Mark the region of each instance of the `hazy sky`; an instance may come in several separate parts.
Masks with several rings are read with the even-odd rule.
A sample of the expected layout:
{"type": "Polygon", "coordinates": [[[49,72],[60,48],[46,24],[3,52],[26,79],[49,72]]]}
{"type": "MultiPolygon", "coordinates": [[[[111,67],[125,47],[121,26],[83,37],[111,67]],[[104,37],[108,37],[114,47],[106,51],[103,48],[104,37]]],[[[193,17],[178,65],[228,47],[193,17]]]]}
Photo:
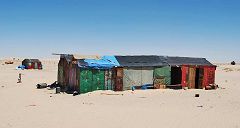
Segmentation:
{"type": "Polygon", "coordinates": [[[31,57],[29,58],[51,56],[51,53],[70,53],[93,54],[119,54],[125,55],[130,54],[154,54],[161,55],[184,56],[205,57],[212,61],[221,61],[240,60],[240,0],[0,0],[0,58],[13,56],[22,57],[31,57]]]}

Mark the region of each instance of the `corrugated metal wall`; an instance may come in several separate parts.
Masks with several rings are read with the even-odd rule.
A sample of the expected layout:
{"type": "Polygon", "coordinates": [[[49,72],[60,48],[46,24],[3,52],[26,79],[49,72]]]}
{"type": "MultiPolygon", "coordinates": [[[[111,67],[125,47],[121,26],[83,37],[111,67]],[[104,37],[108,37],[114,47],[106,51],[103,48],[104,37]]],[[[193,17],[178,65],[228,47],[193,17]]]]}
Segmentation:
{"type": "Polygon", "coordinates": [[[69,69],[69,86],[68,84],[69,90],[74,91],[76,90],[77,83],[76,70],[76,65],[72,64],[68,65],[70,66],[69,69]]]}
{"type": "Polygon", "coordinates": [[[123,71],[124,75],[123,76],[123,90],[130,90],[132,86],[141,86],[145,84],[153,84],[153,68],[124,68],[123,71]]]}
{"type": "Polygon", "coordinates": [[[105,90],[113,90],[114,83],[112,71],[111,69],[107,70],[105,72],[105,90]]]}
{"type": "Polygon", "coordinates": [[[93,69],[92,72],[92,76],[93,74],[92,78],[93,82],[92,83],[92,91],[99,90],[105,90],[105,80],[104,75],[105,77],[105,71],[103,70],[93,69]]]}
{"type": "Polygon", "coordinates": [[[204,68],[204,73],[203,86],[205,87],[209,85],[210,84],[215,84],[215,73],[216,67],[211,66],[207,66],[205,67],[204,68]]]}
{"type": "Polygon", "coordinates": [[[80,88],[79,86],[80,90],[80,93],[84,93],[91,92],[92,90],[92,81],[93,83],[92,76],[92,71],[89,69],[80,69],[80,73],[79,71],[80,75],[79,74],[80,78],[79,83],[80,88]]]}
{"type": "Polygon", "coordinates": [[[114,89],[114,91],[123,91],[123,68],[115,68],[114,75],[113,75],[115,80],[114,89]]]}
{"type": "Polygon", "coordinates": [[[194,67],[189,67],[189,71],[188,78],[187,86],[191,89],[194,89],[195,88],[195,84],[196,72],[196,68],[194,67]]]}

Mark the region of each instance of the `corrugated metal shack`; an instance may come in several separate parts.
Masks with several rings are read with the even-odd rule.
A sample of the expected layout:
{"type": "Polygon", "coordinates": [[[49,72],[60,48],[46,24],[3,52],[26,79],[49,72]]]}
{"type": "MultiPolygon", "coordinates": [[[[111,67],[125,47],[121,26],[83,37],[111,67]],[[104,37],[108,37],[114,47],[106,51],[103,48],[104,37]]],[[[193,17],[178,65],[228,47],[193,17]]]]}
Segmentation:
{"type": "Polygon", "coordinates": [[[114,89],[113,70],[114,67],[119,65],[114,56],[102,56],[104,57],[96,56],[83,56],[67,54],[62,54],[58,65],[58,82],[61,87],[62,87],[62,91],[66,91],[70,93],[74,91],[76,91],[80,93],[85,93],[97,90],[112,90],[114,89]]]}
{"type": "Polygon", "coordinates": [[[116,81],[117,81],[123,85],[118,85],[119,87],[117,88],[122,88],[122,90],[128,90],[132,88],[133,86],[136,87],[140,87],[144,85],[151,85],[155,87],[156,88],[161,88],[161,85],[166,85],[170,84],[170,68],[167,64],[167,63],[163,61],[161,57],[157,56],[115,56],[120,65],[117,69],[117,72],[120,72],[116,81]]]}
{"type": "Polygon", "coordinates": [[[136,56],[82,56],[70,54],[61,54],[60,59],[58,66],[58,82],[61,87],[63,91],[71,92],[76,91],[80,93],[85,93],[97,90],[111,90],[118,91],[129,90],[133,88],[140,88],[146,86],[146,85],[151,86],[157,89],[166,87],[173,85],[178,85],[181,87],[195,88],[198,89],[204,88],[210,84],[214,84],[215,80],[215,74],[216,66],[212,64],[204,58],[177,57],[159,56],[154,55],[136,56]]]}
{"type": "Polygon", "coordinates": [[[165,58],[167,62],[171,67],[171,77],[172,81],[171,83],[172,85],[181,84],[182,86],[183,87],[187,87],[191,89],[201,89],[211,84],[215,84],[215,74],[216,66],[212,64],[204,58],[200,58],[180,57],[165,57],[165,58]]]}
{"type": "Polygon", "coordinates": [[[40,60],[38,59],[25,59],[22,61],[22,65],[24,65],[26,69],[42,69],[42,64],[40,60]]]}

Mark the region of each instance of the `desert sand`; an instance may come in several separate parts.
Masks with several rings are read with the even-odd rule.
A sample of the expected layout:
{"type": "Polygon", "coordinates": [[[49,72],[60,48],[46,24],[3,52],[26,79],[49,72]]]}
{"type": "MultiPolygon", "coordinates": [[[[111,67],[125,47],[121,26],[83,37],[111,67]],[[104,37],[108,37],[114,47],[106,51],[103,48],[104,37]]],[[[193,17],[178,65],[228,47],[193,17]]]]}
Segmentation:
{"type": "Polygon", "coordinates": [[[4,59],[0,63],[0,128],[71,128],[75,127],[92,128],[97,128],[101,127],[106,128],[187,128],[240,128],[240,65],[233,66],[221,64],[217,67],[216,76],[216,82],[220,88],[216,90],[173,90],[169,89],[155,90],[143,90],[118,92],[108,91],[97,91],[90,93],[74,96],[67,94],[55,94],[55,90],[41,89],[36,89],[36,84],[45,82],[50,84],[57,80],[57,61],[43,61],[43,70],[15,70],[16,66],[20,65],[21,61],[15,61],[13,65],[4,65],[4,59]],[[18,77],[18,72],[23,74],[22,83],[17,83],[18,77]],[[197,99],[194,94],[201,94],[197,99]],[[105,95],[106,93],[115,95],[105,95]]]}

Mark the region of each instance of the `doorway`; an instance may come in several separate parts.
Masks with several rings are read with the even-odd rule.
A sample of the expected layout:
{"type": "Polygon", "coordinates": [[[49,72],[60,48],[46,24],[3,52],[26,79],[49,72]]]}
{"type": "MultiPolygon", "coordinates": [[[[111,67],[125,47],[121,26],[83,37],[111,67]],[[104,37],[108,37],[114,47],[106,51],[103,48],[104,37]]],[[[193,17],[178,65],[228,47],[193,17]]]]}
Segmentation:
{"type": "Polygon", "coordinates": [[[203,78],[204,74],[203,73],[204,69],[202,68],[196,68],[195,82],[195,89],[202,89],[203,87],[202,83],[203,85],[203,78]]]}
{"type": "Polygon", "coordinates": [[[171,85],[176,85],[181,84],[182,80],[182,72],[181,67],[171,67],[171,85]]]}

